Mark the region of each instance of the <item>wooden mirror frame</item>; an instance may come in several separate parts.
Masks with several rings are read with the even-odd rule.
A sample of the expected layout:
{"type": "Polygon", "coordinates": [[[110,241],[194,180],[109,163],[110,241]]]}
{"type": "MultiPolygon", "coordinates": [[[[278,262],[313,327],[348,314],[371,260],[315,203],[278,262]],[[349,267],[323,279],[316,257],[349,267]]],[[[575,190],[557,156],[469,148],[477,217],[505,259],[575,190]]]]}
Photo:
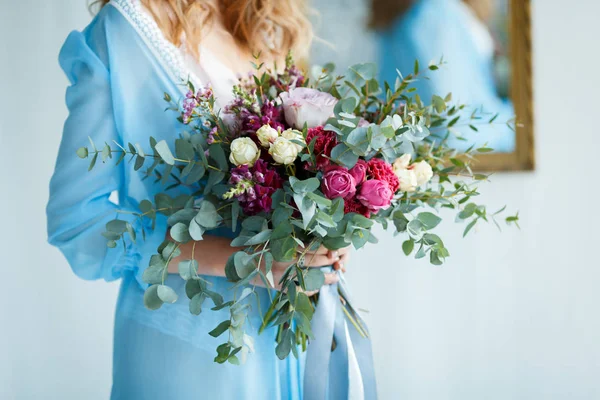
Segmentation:
{"type": "Polygon", "coordinates": [[[495,153],[480,155],[476,157],[475,169],[482,171],[514,171],[533,170],[535,166],[534,141],[534,131],[532,75],[531,9],[531,0],[510,0],[509,6],[510,20],[509,30],[510,34],[511,74],[511,99],[513,103],[516,117],[515,127],[516,131],[515,150],[510,153],[495,153]]]}

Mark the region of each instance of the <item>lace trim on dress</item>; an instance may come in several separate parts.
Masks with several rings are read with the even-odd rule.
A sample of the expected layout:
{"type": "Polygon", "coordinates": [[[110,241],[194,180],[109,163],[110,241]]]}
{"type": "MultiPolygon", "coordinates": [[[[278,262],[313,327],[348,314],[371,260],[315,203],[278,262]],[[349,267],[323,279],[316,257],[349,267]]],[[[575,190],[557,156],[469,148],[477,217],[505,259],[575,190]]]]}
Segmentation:
{"type": "MultiPolygon", "coordinates": [[[[171,74],[176,83],[184,83],[189,79],[196,85],[201,83],[197,76],[187,68],[183,58],[182,50],[166,39],[153,17],[146,12],[139,0],[111,0],[109,3],[117,9],[132,25],[167,72],[171,74]]],[[[188,90],[182,87],[182,91],[188,90]]]]}

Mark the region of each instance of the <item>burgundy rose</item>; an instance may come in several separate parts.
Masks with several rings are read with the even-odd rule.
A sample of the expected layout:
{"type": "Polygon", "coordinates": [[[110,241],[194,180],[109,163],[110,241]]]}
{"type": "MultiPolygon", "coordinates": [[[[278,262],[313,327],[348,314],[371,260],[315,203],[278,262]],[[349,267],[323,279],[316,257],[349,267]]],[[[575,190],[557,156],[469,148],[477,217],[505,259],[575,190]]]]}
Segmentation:
{"type": "Polygon", "coordinates": [[[354,178],[357,184],[359,184],[363,183],[366,179],[367,163],[363,160],[361,159],[357,161],[357,162],[349,171],[349,172],[354,178]]]}
{"type": "Polygon", "coordinates": [[[376,212],[381,209],[390,206],[394,193],[390,188],[389,184],[385,181],[373,179],[365,181],[361,186],[360,190],[356,198],[372,212],[376,212]]]}
{"type": "Polygon", "coordinates": [[[329,165],[331,161],[326,157],[330,157],[332,149],[338,144],[335,132],[324,130],[322,126],[317,126],[319,127],[309,129],[307,133],[306,143],[309,145],[316,136],[316,140],[314,146],[314,153],[316,156],[317,169],[322,169],[329,165]]]}
{"type": "Polygon", "coordinates": [[[325,173],[321,184],[321,188],[325,196],[330,199],[337,198],[337,197],[348,198],[354,196],[356,192],[356,181],[346,168],[337,166],[328,169],[325,173]]]}

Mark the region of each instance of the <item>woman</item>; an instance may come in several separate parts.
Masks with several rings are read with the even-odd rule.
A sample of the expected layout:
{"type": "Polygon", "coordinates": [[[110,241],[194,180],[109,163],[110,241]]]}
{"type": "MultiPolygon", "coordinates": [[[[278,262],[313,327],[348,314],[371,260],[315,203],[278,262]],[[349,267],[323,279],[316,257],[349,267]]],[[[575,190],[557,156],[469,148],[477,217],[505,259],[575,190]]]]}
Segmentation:
{"type": "MultiPolygon", "coordinates": [[[[197,86],[211,84],[221,107],[228,102],[237,76],[250,70],[251,53],[260,51],[265,62],[280,61],[290,48],[301,54],[310,42],[311,28],[307,21],[303,2],[296,0],[220,0],[216,1],[168,0],[114,0],[101,2],[102,9],[84,31],[70,33],[60,53],[60,63],[71,83],[66,98],[69,111],[50,189],[50,197],[47,209],[49,241],[63,252],[75,273],[84,279],[122,279],[115,324],[112,399],[258,399],[299,399],[303,397],[304,357],[277,360],[274,350],[274,329],[257,336],[263,310],[253,308],[249,316],[250,333],[255,338],[254,351],[243,366],[214,364],[215,350],[220,341],[206,334],[229,316],[223,311],[205,311],[197,318],[189,313],[182,280],[171,274],[168,284],[180,291],[179,302],[156,311],[147,311],[143,305],[144,284],[141,277],[150,257],[168,235],[165,217],[158,217],[155,229],[150,228],[145,240],[127,244],[126,249],[108,249],[101,234],[107,221],[114,219],[117,210],[134,211],[142,200],[151,198],[165,187],[125,166],[98,166],[89,173],[74,153],[91,137],[97,143],[140,143],[144,148],[150,136],[170,142],[184,129],[172,113],[164,113],[163,93],[182,95],[181,82],[189,77],[197,86]]],[[[232,251],[229,238],[217,231],[196,244],[195,252],[201,273],[212,283],[213,289],[227,296],[230,285],[224,277],[224,265],[232,251]]],[[[347,251],[331,252],[320,249],[306,258],[315,267],[331,265],[340,270],[348,260],[347,251]]],[[[268,305],[268,290],[260,288],[261,305],[268,305]]],[[[326,284],[335,284],[338,274],[327,274],[326,284]]],[[[287,265],[276,264],[273,272],[280,275],[287,265]]],[[[191,258],[191,248],[184,248],[182,258],[191,258]]],[[[177,263],[175,259],[168,269],[176,274],[177,263]]],[[[139,223],[132,221],[137,232],[142,232],[139,223]]]]}
{"type": "Polygon", "coordinates": [[[499,113],[495,125],[478,124],[478,132],[464,131],[469,136],[467,141],[450,138],[449,146],[464,150],[474,144],[480,146],[486,143],[498,152],[512,152],[515,147],[514,131],[503,125],[514,117],[513,105],[498,95],[494,74],[495,43],[485,23],[491,12],[491,0],[372,0],[372,24],[379,32],[379,61],[382,80],[395,81],[398,70],[404,73],[412,72],[416,58],[424,68],[432,61],[437,62],[443,56],[448,66],[441,71],[427,74],[429,79],[418,81],[415,85],[421,97],[427,101],[434,94],[452,93],[454,100],[476,108],[482,108],[490,120],[494,113],[499,113]]]}

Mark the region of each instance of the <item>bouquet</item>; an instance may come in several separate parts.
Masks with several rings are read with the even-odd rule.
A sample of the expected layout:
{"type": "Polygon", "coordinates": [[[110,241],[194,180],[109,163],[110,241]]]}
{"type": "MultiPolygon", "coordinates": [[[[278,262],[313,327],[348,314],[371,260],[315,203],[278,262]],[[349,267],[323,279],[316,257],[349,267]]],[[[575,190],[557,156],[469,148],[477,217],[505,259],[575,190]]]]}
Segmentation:
{"type": "MultiPolygon", "coordinates": [[[[470,166],[476,154],[492,150],[484,147],[460,153],[446,146],[448,136],[461,125],[476,130],[476,123],[492,123],[496,117],[484,120],[478,113],[465,114],[465,106],[451,104],[451,96],[435,96],[426,105],[410,85],[422,75],[417,62],[411,75],[399,76],[394,85],[377,83],[375,64],[361,64],[350,67],[344,75],[336,75],[331,64],[314,70],[311,78],[298,69],[289,55],[282,71],[254,62],[255,72],[233,88],[234,100],[221,110],[216,109],[214,95],[210,87],[197,89],[187,82],[187,96],[177,101],[165,93],[165,99],[187,129],[173,144],[150,138],[150,152],[134,144],[78,149],[80,158],[92,157],[91,170],[100,154],[104,162],[118,154],[117,165],[129,155],[137,171],[152,161],[145,173],[169,185],[152,200],[141,201],[136,218],[154,220],[159,212],[167,216],[171,239],[161,244],[142,277],[149,285],[143,300],[150,310],[177,301],[177,293],[165,284],[169,262],[180,254],[179,245],[203,239],[203,235],[218,227],[229,227],[234,238],[230,245],[241,248],[229,258],[225,268],[226,278],[233,283],[234,299],[225,301],[222,293],[213,292],[198,271],[198,262],[193,259],[178,262],[179,274],[185,281],[190,313],[199,315],[209,298],[213,310],[228,308],[231,316],[209,332],[215,338],[228,331],[230,337],[217,348],[216,362],[240,363],[237,353],[253,346],[243,327],[258,278],[268,287],[281,289],[273,296],[261,328],[278,326],[276,353],[282,359],[302,348],[313,338],[311,320],[320,297],[305,294],[319,289],[324,283],[323,269],[305,267],[307,251],[323,246],[332,250],[353,246],[357,249],[377,241],[371,230],[376,222],[403,236],[402,251],[419,259],[428,256],[431,263],[439,266],[450,254],[441,237],[432,232],[441,221],[435,210],[446,208],[457,210],[457,221],[467,221],[465,236],[478,221],[495,221],[495,215],[473,200],[478,194],[476,181],[488,179],[485,175],[473,173],[470,166]],[[291,263],[279,281],[275,283],[271,269],[274,261],[291,263]],[[183,184],[188,194],[171,197],[167,191],[183,184]]],[[[129,222],[117,218],[106,225],[107,246],[116,248],[118,241],[136,240],[129,222]]],[[[363,337],[368,333],[342,287],[337,294],[345,317],[363,337]]],[[[505,221],[517,223],[518,216],[511,216],[505,221]]],[[[427,70],[437,70],[440,64],[430,64],[427,70]]]]}

